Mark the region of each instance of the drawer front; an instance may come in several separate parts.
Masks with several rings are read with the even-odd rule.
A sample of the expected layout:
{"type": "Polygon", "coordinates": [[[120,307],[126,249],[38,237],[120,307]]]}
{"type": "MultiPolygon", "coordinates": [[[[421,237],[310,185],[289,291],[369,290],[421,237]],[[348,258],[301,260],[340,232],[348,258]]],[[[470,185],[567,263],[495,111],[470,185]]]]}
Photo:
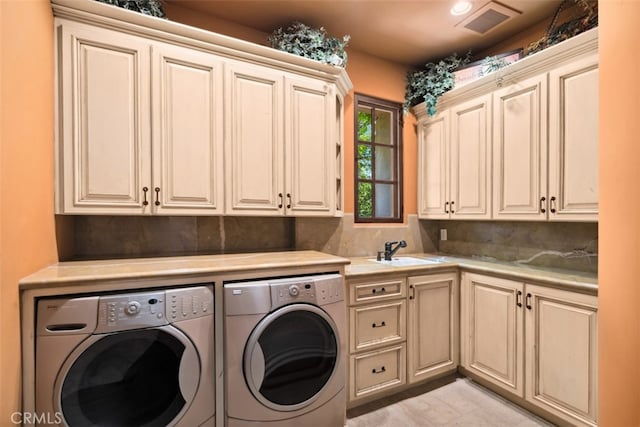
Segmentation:
{"type": "Polygon", "coordinates": [[[350,361],[350,400],[353,400],[405,384],[406,380],[406,349],[404,344],[360,355],[351,356],[350,361]]]}
{"type": "Polygon", "coordinates": [[[349,304],[353,304],[371,303],[383,300],[406,297],[406,278],[397,278],[399,279],[380,280],[368,282],[361,282],[349,283],[349,304]]]}
{"type": "Polygon", "coordinates": [[[350,351],[354,352],[396,343],[404,341],[406,337],[406,300],[398,300],[383,304],[350,307],[350,351]]]}

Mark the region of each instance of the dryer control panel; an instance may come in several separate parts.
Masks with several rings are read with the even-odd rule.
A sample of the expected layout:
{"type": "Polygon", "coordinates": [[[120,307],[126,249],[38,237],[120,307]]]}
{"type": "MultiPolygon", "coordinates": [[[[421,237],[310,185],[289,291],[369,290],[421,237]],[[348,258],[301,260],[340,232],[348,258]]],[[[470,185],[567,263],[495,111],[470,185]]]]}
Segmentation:
{"type": "Polygon", "coordinates": [[[294,302],[298,303],[305,302],[318,305],[323,305],[341,301],[343,300],[343,287],[342,276],[337,274],[326,274],[324,275],[300,277],[289,279],[280,279],[269,281],[271,291],[272,309],[294,302]]]}

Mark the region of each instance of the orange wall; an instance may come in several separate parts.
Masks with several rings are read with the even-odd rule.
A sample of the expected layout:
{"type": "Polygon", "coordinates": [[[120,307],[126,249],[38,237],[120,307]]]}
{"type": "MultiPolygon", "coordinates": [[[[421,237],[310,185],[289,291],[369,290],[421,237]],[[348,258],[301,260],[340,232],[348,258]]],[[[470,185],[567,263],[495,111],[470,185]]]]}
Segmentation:
{"type": "MultiPolygon", "coordinates": [[[[345,212],[354,212],[354,118],[353,93],[356,92],[401,103],[404,101],[405,85],[405,75],[409,68],[357,51],[347,49],[348,56],[347,72],[355,88],[345,100],[344,152],[345,156],[345,212]]],[[[260,44],[266,45],[268,34],[249,28],[215,18],[178,6],[174,3],[167,3],[166,12],[171,20],[191,25],[260,44]]],[[[415,128],[415,118],[411,113],[404,116],[403,140],[404,148],[404,215],[413,214],[417,213],[417,191],[416,187],[417,167],[417,138],[415,128]]]]}
{"type": "Polygon", "coordinates": [[[637,187],[640,182],[640,146],[639,142],[640,128],[640,60],[637,55],[637,46],[640,39],[640,2],[633,0],[601,0],[599,4],[600,83],[600,164],[599,281],[599,378],[600,382],[599,405],[601,426],[640,426],[640,420],[640,264],[640,192],[637,187]]]}
{"type": "Polygon", "coordinates": [[[0,374],[0,425],[9,425],[10,414],[20,408],[20,354],[18,280],[45,266],[57,261],[53,208],[53,28],[51,7],[48,0],[13,1],[0,0],[0,238],[0,374]]]}

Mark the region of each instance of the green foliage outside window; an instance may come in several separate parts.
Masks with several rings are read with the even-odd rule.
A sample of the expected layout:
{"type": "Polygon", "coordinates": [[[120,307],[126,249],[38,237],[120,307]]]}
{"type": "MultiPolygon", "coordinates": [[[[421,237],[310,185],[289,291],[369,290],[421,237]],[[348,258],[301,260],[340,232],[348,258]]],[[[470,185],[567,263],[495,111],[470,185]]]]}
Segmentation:
{"type": "MultiPolygon", "coordinates": [[[[373,217],[372,192],[372,184],[361,182],[358,186],[358,199],[357,203],[358,215],[361,217],[369,218],[373,217]]],[[[357,149],[357,155],[358,177],[366,179],[371,179],[372,175],[372,150],[370,145],[358,144],[357,149]]],[[[371,115],[359,110],[357,114],[358,128],[357,133],[358,137],[358,141],[371,141],[371,135],[372,121],[371,115]]]]}

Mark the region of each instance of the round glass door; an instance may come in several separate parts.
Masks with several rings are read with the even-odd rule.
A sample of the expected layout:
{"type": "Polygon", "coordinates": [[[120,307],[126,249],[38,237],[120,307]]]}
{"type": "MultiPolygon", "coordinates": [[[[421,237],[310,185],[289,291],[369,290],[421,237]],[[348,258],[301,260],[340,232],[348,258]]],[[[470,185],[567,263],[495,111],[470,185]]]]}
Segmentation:
{"type": "Polygon", "coordinates": [[[186,403],[179,383],[181,360],[189,343],[186,337],[179,337],[160,329],[144,329],[117,333],[99,337],[79,354],[64,377],[60,394],[60,406],[66,422],[71,426],[103,425],[108,426],[166,426],[182,411],[186,403]]]}
{"type": "Polygon", "coordinates": [[[244,359],[245,378],[254,396],[264,405],[273,409],[289,411],[296,410],[311,404],[328,382],[336,369],[339,354],[336,327],[331,318],[320,308],[306,304],[293,304],[277,310],[266,317],[256,327],[249,338],[245,348],[244,359]]]}

